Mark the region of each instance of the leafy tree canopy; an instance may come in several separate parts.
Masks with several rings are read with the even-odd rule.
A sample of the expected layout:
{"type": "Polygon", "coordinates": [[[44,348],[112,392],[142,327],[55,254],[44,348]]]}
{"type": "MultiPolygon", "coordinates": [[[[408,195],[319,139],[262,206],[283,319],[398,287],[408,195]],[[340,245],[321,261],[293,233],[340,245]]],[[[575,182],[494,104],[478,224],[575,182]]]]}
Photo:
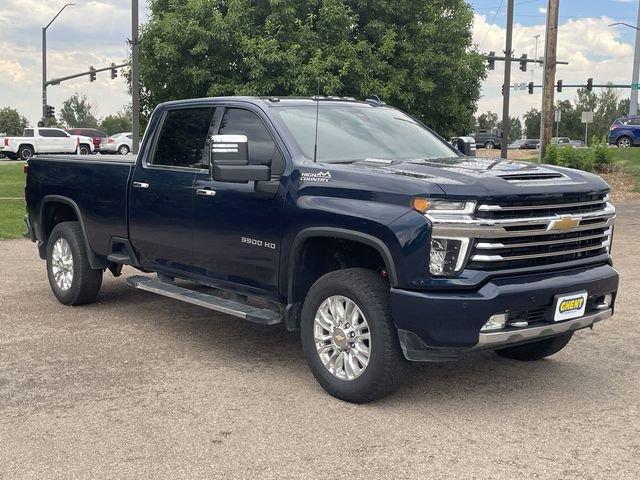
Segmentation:
{"type": "Polygon", "coordinates": [[[0,109],[0,133],[10,136],[15,136],[22,135],[24,128],[28,126],[28,121],[24,116],[20,115],[18,111],[9,107],[0,109]]]}
{"type": "Polygon", "coordinates": [[[158,102],[184,98],[229,95],[314,95],[320,85],[321,94],[362,98],[375,93],[388,103],[408,111],[444,135],[450,135],[469,124],[479,96],[480,82],[486,75],[482,57],[473,49],[471,29],[473,14],[470,6],[462,0],[221,0],[150,0],[150,17],[141,34],[141,72],[143,112],[148,114],[158,102]]]}
{"type": "Polygon", "coordinates": [[[86,127],[87,128],[97,128],[98,122],[92,111],[93,109],[86,96],[76,93],[65,101],[60,111],[60,118],[63,124],[68,128],[86,127]]]}
{"type": "Polygon", "coordinates": [[[108,135],[112,135],[116,133],[129,132],[132,130],[132,121],[131,110],[130,106],[118,113],[114,115],[109,115],[103,118],[100,122],[99,128],[108,135]]]}
{"type": "Polygon", "coordinates": [[[499,121],[497,113],[489,111],[478,116],[477,124],[479,129],[484,130],[491,130],[497,128],[498,122],[499,121]]]}

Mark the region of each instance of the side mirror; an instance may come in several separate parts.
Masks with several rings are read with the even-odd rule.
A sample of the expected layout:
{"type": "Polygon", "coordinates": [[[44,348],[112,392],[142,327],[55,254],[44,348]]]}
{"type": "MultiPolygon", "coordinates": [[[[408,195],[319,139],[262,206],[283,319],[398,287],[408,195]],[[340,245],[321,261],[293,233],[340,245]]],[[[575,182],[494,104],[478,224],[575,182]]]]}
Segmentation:
{"type": "Polygon", "coordinates": [[[269,166],[263,165],[250,165],[249,162],[247,137],[244,135],[212,135],[210,143],[210,166],[212,179],[216,181],[236,183],[245,183],[251,181],[263,181],[270,180],[271,174],[269,166]]]}
{"type": "Polygon", "coordinates": [[[454,139],[452,143],[453,143],[454,147],[464,155],[469,156],[476,157],[476,143],[474,138],[466,136],[464,137],[458,137],[454,139]]]}

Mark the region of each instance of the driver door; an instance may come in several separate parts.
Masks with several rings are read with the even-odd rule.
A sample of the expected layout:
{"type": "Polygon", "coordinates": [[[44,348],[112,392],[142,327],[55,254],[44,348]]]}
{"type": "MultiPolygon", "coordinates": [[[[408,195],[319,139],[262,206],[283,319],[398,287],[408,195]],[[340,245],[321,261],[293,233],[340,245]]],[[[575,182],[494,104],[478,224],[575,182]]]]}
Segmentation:
{"type": "Polygon", "coordinates": [[[271,171],[271,184],[281,182],[276,193],[268,194],[260,193],[259,182],[230,183],[212,180],[210,173],[201,171],[196,174],[193,187],[193,259],[201,275],[223,281],[277,294],[278,288],[278,269],[283,228],[284,189],[281,183],[284,166],[284,159],[273,135],[257,112],[245,108],[221,107],[215,112],[218,119],[214,121],[214,131],[220,135],[246,135],[248,143],[249,164],[270,165],[271,171]]]}

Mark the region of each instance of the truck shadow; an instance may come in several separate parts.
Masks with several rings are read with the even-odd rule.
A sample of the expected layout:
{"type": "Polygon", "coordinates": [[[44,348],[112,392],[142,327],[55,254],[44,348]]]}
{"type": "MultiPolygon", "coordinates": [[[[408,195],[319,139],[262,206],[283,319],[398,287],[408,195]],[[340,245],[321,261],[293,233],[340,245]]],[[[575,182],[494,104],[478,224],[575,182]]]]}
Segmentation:
{"type": "MultiPolygon", "coordinates": [[[[282,325],[263,326],[130,288],[121,279],[106,282],[96,308],[118,311],[118,322],[125,323],[134,316],[137,323],[144,322],[170,335],[184,351],[180,354],[190,356],[199,363],[212,368],[228,368],[240,372],[257,372],[275,380],[284,375],[290,383],[292,393],[307,389],[317,394],[320,390],[307,366],[297,332],[288,332],[282,325]]],[[[373,404],[374,408],[381,406],[419,404],[427,406],[434,403],[446,402],[452,409],[475,401],[490,404],[494,402],[509,402],[510,408],[530,406],[532,397],[541,402],[553,402],[559,393],[571,388],[571,397],[583,398],[593,395],[592,385],[606,383],[608,378],[579,360],[588,353],[574,338],[573,345],[552,358],[537,362],[519,362],[500,358],[492,352],[474,354],[454,362],[438,363],[408,363],[402,385],[394,395],[373,404]]]]}

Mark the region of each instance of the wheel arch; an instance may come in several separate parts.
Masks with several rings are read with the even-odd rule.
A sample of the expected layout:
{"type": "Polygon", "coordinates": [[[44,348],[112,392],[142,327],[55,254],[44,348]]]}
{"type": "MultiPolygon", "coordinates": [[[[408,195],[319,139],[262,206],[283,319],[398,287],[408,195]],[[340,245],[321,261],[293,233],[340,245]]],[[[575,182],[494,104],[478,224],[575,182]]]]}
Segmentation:
{"type": "Polygon", "coordinates": [[[384,264],[391,286],[398,285],[397,272],[390,249],[382,240],[372,235],[354,230],[332,227],[310,227],[302,230],[296,235],[291,245],[287,267],[287,311],[285,323],[289,330],[296,330],[298,322],[301,304],[297,290],[296,279],[297,281],[296,267],[301,259],[304,248],[308,241],[316,239],[341,240],[363,245],[372,249],[378,254],[384,264]]]}
{"type": "Polygon", "coordinates": [[[64,221],[78,221],[87,250],[88,257],[91,268],[96,269],[107,268],[108,262],[95,254],[92,250],[89,243],[84,220],[80,209],[75,201],[67,197],[52,194],[44,197],[40,206],[38,228],[37,227],[38,246],[42,259],[45,251],[49,236],[55,225],[64,221]],[[51,223],[54,219],[49,217],[55,214],[49,211],[55,209],[56,205],[62,205],[73,212],[76,218],[70,218],[66,212],[61,221],[51,223]]]}

